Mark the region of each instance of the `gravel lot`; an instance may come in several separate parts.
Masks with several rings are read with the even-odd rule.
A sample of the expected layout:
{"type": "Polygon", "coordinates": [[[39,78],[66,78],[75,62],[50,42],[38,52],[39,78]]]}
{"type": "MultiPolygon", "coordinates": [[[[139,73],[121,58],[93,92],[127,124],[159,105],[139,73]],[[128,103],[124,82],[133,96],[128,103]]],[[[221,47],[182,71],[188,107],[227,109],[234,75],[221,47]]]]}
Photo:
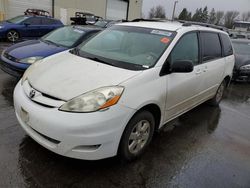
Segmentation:
{"type": "MultiPolygon", "coordinates": [[[[239,187],[250,188],[250,83],[233,83],[228,90],[224,99],[219,107],[215,108],[204,104],[185,114],[178,119],[175,126],[171,129],[164,130],[155,136],[150,147],[144,156],[140,159],[132,163],[127,164],[123,163],[116,157],[109,159],[97,161],[84,161],[66,158],[55,154],[43,148],[27,136],[21,128],[16,120],[13,106],[12,94],[17,80],[10,76],[0,70],[0,187],[85,187],[105,187],[109,188],[118,187],[188,187],[192,188],[199,187],[215,187],[235,188],[239,187]]],[[[0,42],[0,51],[10,44],[0,42]]]]}

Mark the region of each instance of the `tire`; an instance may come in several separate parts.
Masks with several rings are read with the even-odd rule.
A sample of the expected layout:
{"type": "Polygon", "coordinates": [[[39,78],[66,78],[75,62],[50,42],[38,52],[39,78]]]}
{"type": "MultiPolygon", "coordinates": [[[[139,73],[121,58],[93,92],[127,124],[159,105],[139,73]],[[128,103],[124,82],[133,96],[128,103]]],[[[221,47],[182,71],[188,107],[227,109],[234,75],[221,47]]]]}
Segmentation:
{"type": "Polygon", "coordinates": [[[216,94],[213,98],[208,101],[211,106],[219,106],[219,104],[221,101],[224,95],[225,87],[226,89],[226,83],[224,79],[223,82],[222,82],[217,90],[216,94]]]}
{"type": "Polygon", "coordinates": [[[145,152],[145,150],[151,141],[154,133],[155,125],[155,121],[154,117],[151,112],[145,111],[141,111],[132,117],[132,118],[127,125],[122,136],[120,143],[119,150],[119,154],[123,160],[127,161],[131,161],[134,160],[140,156],[145,152]]]}
{"type": "Polygon", "coordinates": [[[9,42],[15,42],[19,40],[20,36],[18,32],[14,30],[11,30],[7,32],[6,37],[9,42]]]}

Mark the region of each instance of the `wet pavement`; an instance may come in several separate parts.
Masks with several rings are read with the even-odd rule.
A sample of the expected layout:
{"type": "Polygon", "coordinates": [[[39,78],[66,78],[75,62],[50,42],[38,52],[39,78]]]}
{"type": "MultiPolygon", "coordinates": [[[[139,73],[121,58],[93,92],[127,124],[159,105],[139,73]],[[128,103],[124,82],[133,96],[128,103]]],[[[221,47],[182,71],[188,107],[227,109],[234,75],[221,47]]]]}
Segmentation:
{"type": "MultiPolygon", "coordinates": [[[[107,188],[120,187],[167,187],[186,187],[194,188],[213,187],[238,188],[236,187],[250,188],[250,84],[244,83],[232,84],[228,90],[224,99],[219,107],[211,107],[204,104],[185,114],[178,119],[173,129],[165,129],[155,136],[149,148],[142,158],[134,162],[127,164],[120,161],[118,157],[97,161],[85,161],[66,158],[55,154],[45,149],[27,136],[18,124],[14,113],[12,97],[13,89],[18,81],[0,70],[0,187],[6,188],[11,187],[99,187],[107,188]]],[[[0,46],[4,46],[1,42],[0,46]]]]}

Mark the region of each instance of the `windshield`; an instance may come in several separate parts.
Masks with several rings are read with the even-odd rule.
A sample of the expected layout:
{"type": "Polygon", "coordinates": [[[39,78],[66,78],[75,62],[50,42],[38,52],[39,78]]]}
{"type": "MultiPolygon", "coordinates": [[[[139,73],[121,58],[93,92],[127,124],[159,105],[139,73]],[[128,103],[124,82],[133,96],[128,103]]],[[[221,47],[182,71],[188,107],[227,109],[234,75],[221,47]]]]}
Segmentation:
{"type": "Polygon", "coordinates": [[[106,21],[98,21],[93,25],[101,27],[105,27],[108,22],[106,21]]]}
{"type": "Polygon", "coordinates": [[[12,18],[6,21],[12,23],[16,23],[17,24],[22,22],[28,18],[30,17],[24,16],[19,16],[12,18]]]}
{"type": "Polygon", "coordinates": [[[93,59],[105,63],[124,68],[136,70],[141,69],[149,68],[154,66],[165,50],[169,45],[173,38],[175,34],[171,32],[163,30],[159,30],[146,28],[135,27],[121,26],[114,26],[110,28],[105,30],[89,41],[79,47],[78,52],[79,55],[84,57],[93,59]]]}
{"type": "Polygon", "coordinates": [[[249,55],[250,55],[250,40],[248,44],[248,42],[233,42],[233,46],[235,50],[236,54],[249,55]]]}
{"type": "Polygon", "coordinates": [[[70,48],[71,47],[83,36],[86,32],[82,30],[77,28],[78,27],[67,26],[65,27],[63,27],[51,32],[43,37],[42,38],[43,41],[48,42],[54,43],[54,44],[70,48]]]}

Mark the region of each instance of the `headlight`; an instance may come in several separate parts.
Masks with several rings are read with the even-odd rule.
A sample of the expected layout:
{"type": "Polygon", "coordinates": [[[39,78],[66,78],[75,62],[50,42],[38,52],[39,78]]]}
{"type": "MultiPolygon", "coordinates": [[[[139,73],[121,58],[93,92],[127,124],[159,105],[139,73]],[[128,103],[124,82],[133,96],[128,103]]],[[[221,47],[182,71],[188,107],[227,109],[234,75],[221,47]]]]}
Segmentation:
{"type": "Polygon", "coordinates": [[[250,64],[242,66],[241,65],[240,70],[250,70],[250,64]]]}
{"type": "Polygon", "coordinates": [[[22,59],[19,61],[21,63],[32,64],[38,61],[39,60],[43,59],[45,57],[37,56],[35,57],[30,57],[22,59]]]}
{"type": "Polygon", "coordinates": [[[0,25],[0,29],[3,29],[5,27],[2,25],[0,25]]]}
{"type": "Polygon", "coordinates": [[[99,89],[88,92],[71,100],[67,102],[58,109],[62,111],[73,112],[92,112],[107,108],[116,104],[119,100],[123,92],[124,88],[125,87],[117,86],[110,86],[112,87],[107,87],[99,88],[99,89]]]}
{"type": "Polygon", "coordinates": [[[27,79],[28,75],[34,70],[34,67],[35,69],[40,61],[37,61],[37,62],[33,64],[30,66],[29,67],[24,73],[21,80],[21,85],[23,85],[23,84],[27,79]]]}

